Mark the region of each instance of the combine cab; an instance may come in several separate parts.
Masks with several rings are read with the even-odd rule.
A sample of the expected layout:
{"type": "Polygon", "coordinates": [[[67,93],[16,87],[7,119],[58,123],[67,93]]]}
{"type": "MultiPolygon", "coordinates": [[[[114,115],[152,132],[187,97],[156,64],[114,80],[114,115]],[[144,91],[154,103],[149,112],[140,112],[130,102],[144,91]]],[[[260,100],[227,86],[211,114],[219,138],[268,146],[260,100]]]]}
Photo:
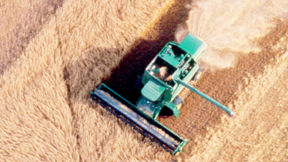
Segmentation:
{"type": "Polygon", "coordinates": [[[90,93],[93,100],[100,104],[109,111],[144,135],[157,143],[166,150],[174,155],[178,152],[180,152],[187,142],[187,141],[157,121],[157,118],[161,112],[165,111],[165,113],[178,117],[180,113],[180,109],[184,101],[178,96],[184,87],[206,99],[225,111],[231,116],[233,116],[233,112],[224,106],[188,84],[191,79],[195,79],[201,70],[200,69],[197,63],[199,59],[206,49],[206,44],[200,40],[188,34],[180,44],[173,42],[168,42],[146,68],[141,78],[141,96],[135,104],[132,103],[104,84],[103,83],[93,91],[90,93]]]}

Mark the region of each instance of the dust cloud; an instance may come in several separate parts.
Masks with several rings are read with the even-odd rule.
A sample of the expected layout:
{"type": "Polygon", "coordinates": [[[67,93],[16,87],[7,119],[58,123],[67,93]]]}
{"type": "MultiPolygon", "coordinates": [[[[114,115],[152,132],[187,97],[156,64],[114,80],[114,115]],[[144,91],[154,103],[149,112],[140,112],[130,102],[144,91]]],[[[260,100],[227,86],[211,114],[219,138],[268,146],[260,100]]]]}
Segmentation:
{"type": "Polygon", "coordinates": [[[201,58],[200,63],[201,66],[206,69],[213,70],[233,67],[237,61],[238,57],[244,54],[252,53],[257,53],[262,48],[257,45],[257,40],[267,34],[272,27],[276,24],[276,20],[284,18],[288,13],[288,1],[280,0],[276,0],[272,1],[268,0],[258,0],[254,1],[248,0],[237,1],[231,0],[199,0],[194,2],[188,6],[191,9],[189,13],[189,17],[185,24],[180,24],[175,34],[175,39],[180,42],[185,34],[189,32],[205,41],[209,46],[205,55],[201,58]]]}

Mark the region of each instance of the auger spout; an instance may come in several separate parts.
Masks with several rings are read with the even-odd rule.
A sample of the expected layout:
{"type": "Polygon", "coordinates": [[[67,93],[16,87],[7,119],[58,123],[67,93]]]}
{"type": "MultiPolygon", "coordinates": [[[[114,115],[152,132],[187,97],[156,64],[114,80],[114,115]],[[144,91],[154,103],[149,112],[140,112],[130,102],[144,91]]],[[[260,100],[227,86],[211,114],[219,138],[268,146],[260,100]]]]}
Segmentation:
{"type": "Polygon", "coordinates": [[[202,92],[186,83],[178,79],[175,81],[184,86],[193,92],[197,94],[203,98],[209,101],[210,102],[223,110],[232,117],[234,116],[234,115],[233,111],[229,109],[225,106],[221,104],[212,98],[208,96],[202,92]]]}

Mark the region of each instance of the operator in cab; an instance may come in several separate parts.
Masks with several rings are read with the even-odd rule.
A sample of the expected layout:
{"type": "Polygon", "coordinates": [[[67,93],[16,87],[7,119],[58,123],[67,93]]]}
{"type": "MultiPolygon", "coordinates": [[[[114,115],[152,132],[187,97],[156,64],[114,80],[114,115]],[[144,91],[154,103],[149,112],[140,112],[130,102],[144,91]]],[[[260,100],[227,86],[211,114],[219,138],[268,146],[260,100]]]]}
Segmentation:
{"type": "Polygon", "coordinates": [[[168,69],[166,66],[161,66],[158,68],[156,68],[155,64],[152,68],[151,72],[149,73],[157,77],[163,81],[168,82],[172,80],[172,76],[173,75],[169,74],[168,69]]]}

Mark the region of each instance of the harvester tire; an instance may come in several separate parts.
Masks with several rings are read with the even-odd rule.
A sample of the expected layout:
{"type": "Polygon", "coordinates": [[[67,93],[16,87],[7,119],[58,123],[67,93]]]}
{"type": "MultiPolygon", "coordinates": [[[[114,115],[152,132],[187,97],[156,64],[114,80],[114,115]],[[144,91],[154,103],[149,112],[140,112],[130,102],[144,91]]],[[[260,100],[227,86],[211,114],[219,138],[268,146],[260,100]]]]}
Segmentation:
{"type": "Polygon", "coordinates": [[[177,108],[179,111],[182,107],[184,103],[183,99],[181,97],[177,96],[176,97],[173,102],[177,107],[177,108]]]}
{"type": "Polygon", "coordinates": [[[142,86],[142,81],[143,75],[139,75],[141,76],[137,76],[137,80],[134,84],[134,88],[138,91],[140,91],[143,85],[142,86]]]}
{"type": "Polygon", "coordinates": [[[202,68],[199,68],[197,72],[196,72],[192,78],[193,81],[195,81],[199,79],[201,77],[203,70],[202,68]]]}

